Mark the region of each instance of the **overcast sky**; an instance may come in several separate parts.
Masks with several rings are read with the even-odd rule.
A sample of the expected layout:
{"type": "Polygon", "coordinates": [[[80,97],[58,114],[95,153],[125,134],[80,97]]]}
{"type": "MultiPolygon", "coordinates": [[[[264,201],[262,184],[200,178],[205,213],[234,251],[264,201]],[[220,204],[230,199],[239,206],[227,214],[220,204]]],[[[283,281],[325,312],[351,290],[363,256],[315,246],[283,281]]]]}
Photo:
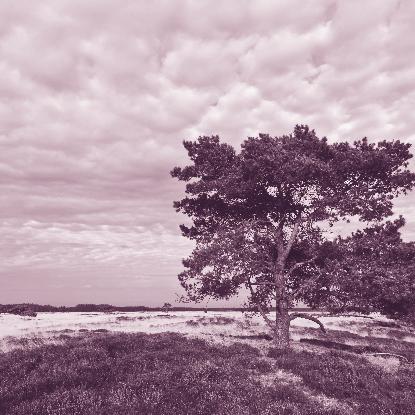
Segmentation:
{"type": "MultiPolygon", "coordinates": [[[[189,255],[192,245],[181,236],[178,227],[182,220],[172,207],[172,201],[181,198],[182,186],[168,176],[172,167],[187,162],[181,140],[218,133],[224,140],[237,145],[248,136],[264,132],[276,135],[291,132],[296,123],[306,123],[330,140],[352,140],[366,136],[373,141],[396,138],[414,143],[415,73],[414,1],[391,0],[355,1],[250,1],[44,0],[40,2],[0,0],[0,303],[29,302],[59,304],[96,303],[161,305],[164,301],[173,302],[180,291],[176,275],[181,269],[181,258],[189,255]]],[[[405,239],[415,239],[414,195],[398,202],[396,211],[407,216],[405,239]]]]}

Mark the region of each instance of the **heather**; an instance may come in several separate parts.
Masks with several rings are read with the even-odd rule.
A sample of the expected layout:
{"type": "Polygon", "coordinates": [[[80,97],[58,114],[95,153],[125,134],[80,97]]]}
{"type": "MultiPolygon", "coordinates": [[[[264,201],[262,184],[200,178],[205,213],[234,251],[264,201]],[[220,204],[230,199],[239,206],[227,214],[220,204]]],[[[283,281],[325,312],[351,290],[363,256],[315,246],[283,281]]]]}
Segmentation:
{"type": "Polygon", "coordinates": [[[211,344],[203,340],[190,338],[174,333],[150,334],[137,333],[133,334],[84,333],[80,335],[64,337],[60,344],[47,344],[32,348],[23,347],[0,355],[0,413],[7,415],[82,414],[123,414],[316,414],[410,414],[414,403],[415,373],[411,363],[403,364],[394,372],[388,372],[353,353],[328,350],[322,347],[315,351],[295,350],[280,352],[272,348],[272,343],[265,349],[258,349],[246,343],[235,343],[228,345],[211,344]],[[376,412],[370,412],[370,408],[376,408],[376,412]]]}

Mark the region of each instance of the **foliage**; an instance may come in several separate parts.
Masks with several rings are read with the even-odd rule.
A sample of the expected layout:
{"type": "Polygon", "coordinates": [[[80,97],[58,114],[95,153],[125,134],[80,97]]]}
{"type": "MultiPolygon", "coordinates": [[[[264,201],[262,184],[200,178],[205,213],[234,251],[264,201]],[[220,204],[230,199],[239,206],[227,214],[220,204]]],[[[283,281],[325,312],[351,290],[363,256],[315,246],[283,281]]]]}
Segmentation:
{"type": "Polygon", "coordinates": [[[401,217],[394,221],[376,225],[357,232],[346,238],[339,237],[321,254],[315,265],[309,267],[309,274],[299,271],[293,284],[299,286],[305,282],[314,286],[314,290],[305,292],[303,297],[310,305],[319,306],[324,306],[333,310],[348,310],[352,309],[366,312],[377,310],[392,317],[406,317],[415,316],[415,244],[402,242],[400,230],[404,225],[405,220],[401,217]]]}
{"type": "Polygon", "coordinates": [[[272,374],[273,366],[261,357],[258,350],[247,345],[235,344],[227,347],[211,346],[200,340],[191,340],[171,333],[155,335],[135,334],[97,335],[92,337],[68,339],[64,345],[44,346],[30,350],[9,352],[0,356],[0,413],[7,415],[43,415],[47,414],[62,415],[95,415],[102,414],[125,415],[141,413],[162,415],[167,414],[187,415],[198,414],[271,414],[340,415],[340,412],[326,409],[305,395],[301,390],[281,382],[273,382],[269,387],[259,382],[260,376],[272,374]]]}
{"type": "Polygon", "coordinates": [[[100,414],[129,415],[140,413],[159,415],[175,413],[179,415],[206,414],[340,415],[357,414],[361,415],[382,414],[410,415],[415,404],[415,371],[413,365],[403,365],[394,373],[384,372],[359,356],[338,352],[318,353],[270,350],[266,359],[257,349],[246,344],[236,343],[230,346],[213,346],[201,340],[191,339],[172,333],[150,335],[140,334],[98,334],[67,339],[62,345],[46,345],[28,350],[18,350],[0,355],[0,413],[6,415],[67,415],[96,415],[100,414]],[[319,394],[334,398],[338,404],[324,406],[319,394]],[[297,380],[288,380],[292,374],[297,375],[297,380]]]}
{"type": "Polygon", "coordinates": [[[162,307],[162,309],[164,312],[168,312],[172,307],[172,305],[171,304],[166,302],[162,307]]]}
{"type": "MultiPolygon", "coordinates": [[[[243,141],[239,154],[230,144],[221,143],[218,136],[204,136],[195,141],[183,141],[192,164],[184,167],[176,167],[171,171],[172,176],[186,183],[186,197],[174,203],[175,209],[190,217],[192,225],[181,225],[182,235],[196,242],[192,255],[183,261],[185,269],[178,277],[191,300],[200,301],[206,297],[221,299],[237,295],[243,286],[250,290],[249,306],[257,307],[277,336],[287,336],[289,324],[288,306],[296,300],[308,301],[323,298],[328,305],[327,295],[321,296],[323,283],[316,284],[310,275],[328,280],[329,272],[316,273],[316,267],[333,266],[334,261],[329,261],[341,248],[324,239],[325,224],[354,217],[366,222],[379,221],[392,214],[392,200],[400,194],[406,194],[415,185],[415,175],[408,170],[409,150],[410,145],[399,141],[381,141],[377,144],[369,143],[366,138],[353,142],[336,142],[330,145],[325,137],[320,138],[306,126],[297,125],[292,134],[275,137],[264,134],[243,141]],[[274,303],[276,307],[276,321],[272,322],[265,312],[274,303]]],[[[344,295],[359,294],[357,290],[349,291],[344,295]]],[[[362,277],[360,273],[354,273],[353,278],[362,277]]],[[[372,301],[373,306],[381,303],[372,301]]],[[[348,241],[340,240],[346,246],[348,241]]],[[[338,285],[340,291],[344,285],[338,285]]]]}

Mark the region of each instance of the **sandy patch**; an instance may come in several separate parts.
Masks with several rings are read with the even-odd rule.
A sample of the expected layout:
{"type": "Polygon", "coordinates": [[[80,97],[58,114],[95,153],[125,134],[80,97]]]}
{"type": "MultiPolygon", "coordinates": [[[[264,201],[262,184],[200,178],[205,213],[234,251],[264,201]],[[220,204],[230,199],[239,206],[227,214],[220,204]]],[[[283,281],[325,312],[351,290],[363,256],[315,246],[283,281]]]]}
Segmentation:
{"type": "MultiPolygon", "coordinates": [[[[247,343],[262,349],[271,345],[266,336],[268,329],[261,317],[239,312],[202,312],[189,311],[187,312],[171,312],[165,315],[159,312],[105,313],[40,313],[35,317],[25,317],[8,314],[0,314],[0,348],[3,352],[14,347],[11,339],[32,338],[41,338],[45,342],[49,338],[65,335],[72,335],[88,331],[95,332],[143,332],[147,333],[176,332],[192,337],[202,338],[210,342],[225,344],[230,344],[237,341],[247,343]]],[[[379,326],[375,323],[389,321],[381,316],[373,314],[374,319],[354,317],[343,317],[321,316],[321,320],[328,330],[338,330],[361,336],[374,333],[377,337],[390,337],[391,328],[379,326]]],[[[309,320],[297,319],[292,322],[291,338],[297,341],[309,331],[308,336],[318,332],[310,328],[316,329],[317,325],[309,320]]],[[[405,337],[412,338],[412,333],[404,331],[405,337]]],[[[13,342],[18,344],[17,340],[13,342]]]]}

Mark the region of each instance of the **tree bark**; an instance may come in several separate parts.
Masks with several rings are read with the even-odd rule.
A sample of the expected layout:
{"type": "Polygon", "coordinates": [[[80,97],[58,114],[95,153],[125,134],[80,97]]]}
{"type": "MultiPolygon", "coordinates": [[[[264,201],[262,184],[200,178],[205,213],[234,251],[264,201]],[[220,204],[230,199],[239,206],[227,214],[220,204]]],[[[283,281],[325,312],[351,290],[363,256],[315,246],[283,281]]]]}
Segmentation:
{"type": "MultiPolygon", "coordinates": [[[[286,289],[286,274],[285,269],[287,260],[292,247],[297,237],[300,227],[302,218],[299,212],[295,219],[293,227],[287,243],[285,245],[283,235],[284,219],[281,219],[276,229],[276,251],[277,257],[274,266],[274,282],[266,282],[261,284],[271,285],[275,285],[275,292],[276,308],[275,321],[272,322],[261,307],[258,303],[258,308],[261,314],[268,325],[272,329],[275,347],[283,350],[289,348],[289,331],[291,319],[288,311],[289,307],[289,302],[286,289]]],[[[248,283],[253,298],[255,297],[251,282],[248,283]]],[[[260,285],[261,283],[255,284],[260,285]]]]}
{"type": "Polygon", "coordinates": [[[285,278],[284,273],[280,271],[276,273],[275,279],[276,291],[276,303],[275,326],[274,336],[275,342],[275,346],[280,349],[287,349],[289,346],[289,337],[290,317],[288,311],[289,305],[287,297],[286,299],[285,278]]]}
{"type": "Polygon", "coordinates": [[[287,349],[289,346],[289,339],[290,317],[288,312],[289,304],[286,289],[286,277],[285,272],[286,262],[297,237],[300,228],[302,217],[301,219],[301,212],[296,216],[291,233],[285,246],[284,243],[283,232],[284,220],[281,220],[277,228],[276,235],[276,243],[277,259],[275,265],[275,294],[276,304],[275,327],[274,336],[275,342],[275,346],[280,349],[287,349]]]}
{"type": "Polygon", "coordinates": [[[279,349],[285,349],[289,348],[289,336],[290,318],[288,312],[288,308],[283,307],[279,308],[277,305],[276,316],[274,335],[274,339],[275,347],[279,349]]]}

